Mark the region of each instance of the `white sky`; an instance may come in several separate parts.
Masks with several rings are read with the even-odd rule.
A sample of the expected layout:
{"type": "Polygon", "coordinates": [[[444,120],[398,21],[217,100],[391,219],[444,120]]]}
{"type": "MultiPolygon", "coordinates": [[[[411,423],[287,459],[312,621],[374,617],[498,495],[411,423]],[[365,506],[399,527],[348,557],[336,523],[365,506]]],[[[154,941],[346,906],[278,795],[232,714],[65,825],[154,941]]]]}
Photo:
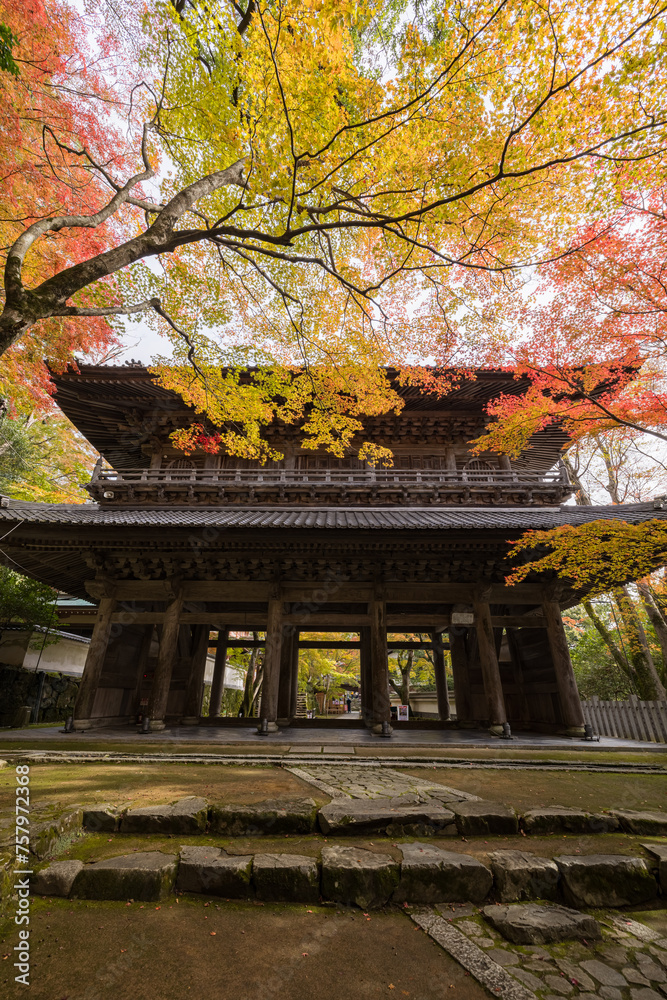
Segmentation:
{"type": "Polygon", "coordinates": [[[167,337],[161,336],[147,325],[143,318],[133,322],[128,318],[126,322],[127,331],[121,339],[126,346],[124,352],[114,360],[116,364],[131,360],[136,360],[148,365],[156,355],[171,357],[171,344],[167,337]]]}

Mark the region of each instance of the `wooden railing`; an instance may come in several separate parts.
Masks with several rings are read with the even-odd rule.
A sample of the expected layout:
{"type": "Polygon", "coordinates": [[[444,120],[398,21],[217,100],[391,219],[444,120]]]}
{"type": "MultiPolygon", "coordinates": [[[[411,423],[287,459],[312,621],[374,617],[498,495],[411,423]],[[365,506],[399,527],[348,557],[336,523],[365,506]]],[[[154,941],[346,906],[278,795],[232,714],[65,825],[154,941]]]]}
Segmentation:
{"type": "Polygon", "coordinates": [[[239,468],[227,469],[176,468],[117,470],[109,468],[96,469],[90,485],[102,486],[106,483],[110,486],[152,484],[158,485],[183,483],[190,484],[231,486],[246,484],[256,486],[347,486],[367,488],[374,485],[387,487],[396,486],[455,487],[468,486],[499,487],[503,488],[570,487],[566,469],[562,466],[557,470],[543,474],[520,470],[513,471],[497,470],[406,470],[386,469],[336,470],[239,468]]]}
{"type": "Polygon", "coordinates": [[[595,695],[590,700],[582,702],[585,722],[591,725],[595,733],[605,736],[638,740],[659,743],[667,743],[667,701],[641,701],[634,695],[627,701],[601,700],[595,695]]]}

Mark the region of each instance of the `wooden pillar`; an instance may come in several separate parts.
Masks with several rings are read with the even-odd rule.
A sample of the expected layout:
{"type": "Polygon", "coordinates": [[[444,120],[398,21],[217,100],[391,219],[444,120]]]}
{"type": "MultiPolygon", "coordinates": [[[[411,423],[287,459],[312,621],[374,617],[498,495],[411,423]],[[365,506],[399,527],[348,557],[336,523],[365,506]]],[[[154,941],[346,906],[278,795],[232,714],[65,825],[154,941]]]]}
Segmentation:
{"type": "Polygon", "coordinates": [[[372,727],[374,732],[381,732],[383,722],[389,723],[391,718],[389,691],[387,642],[386,633],[386,603],[382,600],[373,600],[370,605],[371,617],[371,657],[372,707],[372,727]]]}
{"type": "Polygon", "coordinates": [[[88,650],[73,714],[73,725],[76,730],[85,730],[91,727],[91,715],[102,672],[112,626],[111,618],[116,608],[116,599],[112,597],[102,597],[100,601],[90,644],[88,650]]]}
{"type": "Polygon", "coordinates": [[[584,736],[584,718],[559,606],[555,601],[543,601],[542,608],[547,627],[547,632],[556,678],[563,720],[568,736],[584,736]]]}
{"type": "Polygon", "coordinates": [[[360,627],[360,659],[361,715],[364,725],[372,726],[372,683],[371,660],[371,630],[369,626],[360,627]]]}
{"type": "Polygon", "coordinates": [[[295,633],[290,625],[284,629],[282,637],[277,716],[278,726],[288,726],[291,720],[290,714],[293,677],[293,647],[295,639],[295,633]]]}
{"type": "Polygon", "coordinates": [[[177,595],[168,604],[165,612],[160,639],[158,659],[152,685],[147,708],[151,732],[165,729],[164,721],[171,682],[172,672],[177,651],[180,625],[179,621],[184,599],[177,595]]]}
{"type": "Polygon", "coordinates": [[[298,697],[299,673],[299,642],[300,632],[296,629],[293,633],[291,675],[290,702],[290,707],[289,716],[291,720],[296,718],[298,697]]]}
{"type": "Polygon", "coordinates": [[[442,637],[439,633],[431,633],[431,640],[433,644],[433,653],[438,712],[441,721],[448,721],[450,717],[450,708],[442,637]]]}
{"type": "Polygon", "coordinates": [[[495,638],[491,620],[489,604],[478,598],[474,598],[473,605],[480,660],[486,701],[487,717],[490,731],[495,735],[501,735],[503,726],[507,719],[495,643],[495,638]]]}
{"type": "Polygon", "coordinates": [[[267,720],[268,732],[276,732],[278,728],[277,723],[277,712],[281,659],[282,637],[282,598],[271,598],[268,603],[268,610],[265,655],[263,674],[260,719],[260,729],[263,720],[267,720]]]}
{"type": "Polygon", "coordinates": [[[155,625],[146,625],[138,658],[135,692],[133,702],[133,711],[136,716],[140,711],[141,694],[143,686],[144,675],[148,663],[155,625]]]}
{"type": "Polygon", "coordinates": [[[184,708],[184,714],[181,720],[182,725],[199,725],[204,687],[207,658],[210,627],[206,625],[194,625],[192,632],[190,670],[184,708]]]}
{"type": "Polygon", "coordinates": [[[468,723],[472,721],[472,715],[470,703],[469,684],[469,665],[467,643],[466,644],[467,629],[459,627],[452,627],[449,631],[450,652],[454,689],[454,695],[457,723],[468,723]]]}
{"type": "Polygon", "coordinates": [[[213,677],[212,682],[210,700],[209,717],[219,718],[221,714],[222,704],[224,689],[224,682],[228,648],[227,650],[227,644],[230,630],[228,627],[218,629],[218,636],[213,677]]]}

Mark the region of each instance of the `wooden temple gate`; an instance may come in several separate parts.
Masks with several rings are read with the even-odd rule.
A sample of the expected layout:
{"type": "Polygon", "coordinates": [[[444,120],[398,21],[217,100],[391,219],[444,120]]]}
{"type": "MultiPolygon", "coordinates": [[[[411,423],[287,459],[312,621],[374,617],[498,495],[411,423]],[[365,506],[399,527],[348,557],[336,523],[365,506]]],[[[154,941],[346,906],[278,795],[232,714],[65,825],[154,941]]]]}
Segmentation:
{"type": "Polygon", "coordinates": [[[525,393],[530,383],[507,372],[480,369],[441,397],[387,375],[404,407],[365,419],[363,438],[392,450],[395,466],[380,470],[358,460],[362,435],[342,457],[305,448],[300,427],[275,420],[266,430],[267,443],[284,458],[264,466],[225,455],[179,452],[172,443],[172,431],[203,421],[177,395],[157,385],[145,367],[90,366],[54,375],[57,403],[102,456],[87,487],[92,502],[80,505],[25,503],[0,498],[4,542],[1,558],[68,594],[97,602],[83,621],[63,620],[92,637],[74,717],[75,728],[132,723],[144,706],[152,728],[200,722],[207,649],[212,629],[220,633],[211,695],[212,717],[219,713],[229,630],[266,632],[261,718],[268,732],[292,722],[296,712],[298,650],[304,633],[320,631],[358,635],[363,721],[376,732],[389,723],[388,647],[392,634],[421,633],[431,636],[441,725],[485,726],[498,735],[511,726],[582,735],[584,721],[560,612],[582,598],[570,581],[535,575],[512,587],[504,583],[516,565],[510,548],[526,531],[619,516],[634,523],[666,515],[651,504],[579,508],[562,504],[573,491],[559,457],[569,439],[556,424],[534,434],[519,457],[472,452],[471,444],[487,427],[487,403],[501,394],[525,393]],[[457,719],[451,720],[444,663],[445,646],[450,653],[457,719]]]}
{"type": "Polygon", "coordinates": [[[75,729],[130,720],[138,712],[142,693],[149,692],[147,709],[151,730],[161,730],[167,723],[199,724],[204,687],[204,675],[210,630],[219,631],[209,715],[219,717],[229,632],[234,629],[266,632],[260,717],[269,732],[290,724],[296,715],[300,633],[320,631],[357,633],[360,659],[362,719],[377,732],[390,720],[387,635],[393,633],[430,633],[433,651],[440,721],[451,726],[444,651],[450,650],[457,713],[455,725],[482,725],[501,736],[504,726],[548,728],[582,736],[584,721],[557,600],[536,585],[479,588],[438,584],[374,588],[342,584],[336,589],[336,607],[323,600],[313,609],[319,589],[296,584],[265,586],[260,584],[193,582],[176,585],[95,581],[88,584],[90,594],[99,598],[99,608],[74,718],[75,729]],[[249,610],[213,610],[221,602],[204,599],[214,597],[245,597],[249,610]],[[148,651],[157,628],[158,654],[149,677],[148,651]],[[541,589],[539,606],[532,604],[541,589]]]}

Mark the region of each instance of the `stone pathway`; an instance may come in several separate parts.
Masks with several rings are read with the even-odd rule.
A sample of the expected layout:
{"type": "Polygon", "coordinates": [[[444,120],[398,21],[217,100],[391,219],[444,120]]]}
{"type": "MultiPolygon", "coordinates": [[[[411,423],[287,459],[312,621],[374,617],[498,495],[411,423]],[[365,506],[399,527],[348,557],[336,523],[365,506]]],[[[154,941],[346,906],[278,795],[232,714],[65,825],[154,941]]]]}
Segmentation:
{"type": "Polygon", "coordinates": [[[406,804],[461,801],[478,801],[479,797],[466,792],[404,773],[390,767],[318,764],[313,766],[287,766],[286,770],[318,788],[335,799],[345,798],[362,799],[399,799],[406,804]]]}
{"type": "Polygon", "coordinates": [[[646,925],[610,911],[594,911],[602,932],[600,941],[570,941],[544,945],[517,945],[509,942],[485,920],[480,910],[470,905],[441,905],[433,907],[415,907],[411,912],[412,919],[492,993],[507,1000],[661,1000],[667,997],[667,938],[646,925]]]}

